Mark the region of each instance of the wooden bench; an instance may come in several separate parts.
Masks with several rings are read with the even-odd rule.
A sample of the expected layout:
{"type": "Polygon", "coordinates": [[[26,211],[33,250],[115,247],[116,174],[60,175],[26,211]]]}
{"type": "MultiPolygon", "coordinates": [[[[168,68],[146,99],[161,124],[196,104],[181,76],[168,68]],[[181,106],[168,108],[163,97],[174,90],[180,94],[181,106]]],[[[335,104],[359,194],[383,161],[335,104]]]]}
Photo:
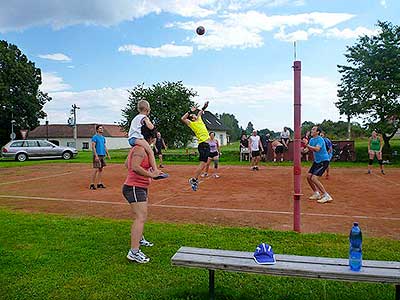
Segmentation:
{"type": "Polygon", "coordinates": [[[283,276],[294,276],[298,277],[326,279],[345,281],[365,282],[386,283],[395,284],[396,292],[396,300],[400,300],[400,262],[384,261],[363,260],[363,266],[360,272],[350,271],[347,259],[303,256],[287,255],[276,255],[276,265],[259,265],[254,261],[252,252],[246,252],[199,248],[185,247],[181,247],[171,259],[172,265],[199,268],[204,268],[209,270],[209,289],[210,299],[214,299],[214,275],[215,270],[219,270],[254,273],[283,276]]]}

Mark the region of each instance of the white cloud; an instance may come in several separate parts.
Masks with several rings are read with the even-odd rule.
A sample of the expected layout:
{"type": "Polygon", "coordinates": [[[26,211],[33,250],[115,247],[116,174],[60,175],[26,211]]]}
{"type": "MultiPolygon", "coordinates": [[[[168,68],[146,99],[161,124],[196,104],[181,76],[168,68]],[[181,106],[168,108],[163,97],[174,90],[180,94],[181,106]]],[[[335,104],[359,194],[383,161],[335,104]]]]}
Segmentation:
{"type": "Polygon", "coordinates": [[[314,12],[306,14],[284,15],[277,15],[271,16],[255,11],[248,11],[244,13],[230,13],[222,15],[218,20],[208,19],[200,21],[178,22],[167,24],[168,28],[174,27],[193,32],[196,27],[202,24],[206,29],[206,34],[202,36],[198,36],[193,33],[192,42],[198,45],[198,49],[213,49],[220,50],[227,47],[240,48],[255,48],[260,47],[264,44],[262,32],[270,32],[280,28],[280,31],[275,34],[275,38],[285,41],[300,40],[307,40],[309,36],[319,34],[331,27],[346,21],[354,17],[354,15],[343,13],[324,13],[314,12]],[[302,29],[286,34],[284,29],[298,26],[313,27],[302,29]]]}
{"type": "Polygon", "coordinates": [[[157,48],[146,47],[142,47],[135,45],[125,45],[118,48],[118,52],[129,52],[133,55],[145,55],[155,57],[186,57],[191,55],[194,49],[190,46],[179,46],[172,44],[167,44],[157,48]]]}
{"type": "Polygon", "coordinates": [[[50,73],[42,72],[42,83],[40,87],[41,90],[48,93],[51,92],[62,91],[67,90],[71,88],[70,85],[66,84],[61,77],[58,76],[54,73],[50,73]]]}
{"type": "Polygon", "coordinates": [[[121,121],[121,109],[125,108],[128,101],[128,93],[126,89],[120,88],[115,89],[111,88],[104,88],[97,90],[89,90],[78,92],[57,92],[49,93],[53,100],[45,104],[44,111],[48,114],[48,118],[51,123],[66,123],[70,113],[71,105],[74,104],[78,105],[81,109],[77,111],[77,117],[78,123],[90,123],[94,122],[105,123],[111,123],[121,121]]]}
{"type": "Polygon", "coordinates": [[[332,37],[342,39],[348,39],[357,38],[360,36],[369,35],[367,36],[377,35],[379,32],[378,28],[373,30],[363,27],[358,27],[355,29],[346,28],[342,30],[337,29],[339,28],[334,28],[330,29],[326,32],[326,36],[328,37],[332,37]]]}
{"type": "Polygon", "coordinates": [[[38,57],[45,59],[53,60],[58,61],[71,61],[71,58],[64,54],[60,53],[55,53],[53,54],[48,54],[38,55],[38,57]]]}
{"type": "Polygon", "coordinates": [[[49,25],[56,29],[78,24],[108,26],[119,24],[120,22],[133,20],[154,13],[158,14],[166,12],[186,17],[205,17],[215,13],[213,6],[219,1],[215,0],[183,0],[179,1],[171,0],[150,0],[146,1],[140,0],[89,0],[85,1],[77,0],[62,1],[46,0],[36,1],[14,0],[12,1],[0,1],[0,32],[23,30],[35,26],[49,25]]]}
{"type": "Polygon", "coordinates": [[[384,7],[385,8],[387,8],[387,5],[386,0],[380,0],[380,5],[384,7]]]}

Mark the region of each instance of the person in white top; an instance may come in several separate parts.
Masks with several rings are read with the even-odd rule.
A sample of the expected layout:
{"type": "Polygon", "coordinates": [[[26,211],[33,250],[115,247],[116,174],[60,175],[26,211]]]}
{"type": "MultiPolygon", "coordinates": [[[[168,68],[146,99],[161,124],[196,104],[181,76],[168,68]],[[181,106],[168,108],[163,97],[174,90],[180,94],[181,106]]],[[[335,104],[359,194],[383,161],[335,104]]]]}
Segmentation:
{"type": "Polygon", "coordinates": [[[282,132],[280,134],[281,142],[287,151],[288,147],[290,140],[290,132],[288,128],[286,127],[284,127],[282,132]]]}
{"type": "Polygon", "coordinates": [[[140,100],[137,104],[137,109],[139,114],[135,116],[131,123],[128,135],[128,140],[129,144],[133,147],[133,146],[138,145],[144,148],[149,158],[149,162],[154,172],[159,172],[156,163],[154,154],[148,142],[144,138],[142,132],[142,127],[144,126],[153,131],[154,127],[148,116],[150,113],[150,105],[148,101],[144,100],[140,100]]]}
{"type": "Polygon", "coordinates": [[[257,130],[253,130],[252,134],[249,138],[249,146],[251,153],[251,168],[254,172],[259,170],[258,164],[260,160],[260,148],[262,152],[263,151],[264,151],[261,141],[260,136],[257,135],[257,130]]]}

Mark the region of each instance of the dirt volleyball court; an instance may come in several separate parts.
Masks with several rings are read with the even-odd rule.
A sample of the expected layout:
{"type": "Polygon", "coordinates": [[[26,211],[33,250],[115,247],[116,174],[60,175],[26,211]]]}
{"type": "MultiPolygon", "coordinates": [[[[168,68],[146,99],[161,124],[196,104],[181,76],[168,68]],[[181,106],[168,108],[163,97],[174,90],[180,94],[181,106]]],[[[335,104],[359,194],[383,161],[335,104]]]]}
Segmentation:
{"type": "MultiPolygon", "coordinates": [[[[220,166],[220,178],[202,178],[198,192],[193,192],[187,183],[196,166],[170,166],[164,169],[171,177],[167,179],[153,182],[150,188],[149,206],[149,220],[166,222],[214,224],[229,226],[247,226],[280,230],[293,230],[293,179],[291,167],[263,166],[257,173],[246,166],[220,166]]],[[[86,215],[128,219],[132,217],[131,210],[122,195],[121,188],[127,172],[122,164],[109,164],[104,170],[103,181],[108,188],[94,191],[88,189],[92,167],[87,164],[49,164],[0,169],[0,205],[26,211],[56,213],[79,216],[86,215]]],[[[304,194],[301,201],[301,232],[330,232],[347,234],[353,221],[359,221],[365,235],[370,236],[400,239],[400,169],[387,169],[387,175],[380,175],[377,168],[371,175],[366,174],[366,168],[336,168],[332,167],[330,180],[323,178],[323,183],[334,199],[332,203],[321,204],[307,199],[311,192],[305,178],[308,168],[302,168],[302,190],[304,194]]]]}

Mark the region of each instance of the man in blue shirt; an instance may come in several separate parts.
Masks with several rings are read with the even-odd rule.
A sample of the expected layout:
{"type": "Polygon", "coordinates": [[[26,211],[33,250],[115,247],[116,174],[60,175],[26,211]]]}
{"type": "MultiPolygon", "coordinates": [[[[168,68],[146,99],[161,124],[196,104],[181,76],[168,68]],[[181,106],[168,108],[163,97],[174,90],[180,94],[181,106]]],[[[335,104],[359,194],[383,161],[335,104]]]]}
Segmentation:
{"type": "Polygon", "coordinates": [[[95,181],[97,175],[98,179],[97,188],[105,188],[102,182],[102,175],[103,167],[107,166],[106,165],[105,158],[106,154],[110,160],[111,159],[106,146],[106,141],[103,135],[104,129],[102,125],[96,125],[96,134],[92,138],[93,163],[93,168],[95,169],[92,175],[91,179],[90,190],[96,190],[95,181]]]}
{"type": "Polygon", "coordinates": [[[307,180],[311,188],[314,192],[314,194],[308,198],[311,200],[316,200],[320,203],[324,203],[329,202],[333,200],[331,196],[327,192],[322,184],[319,180],[319,176],[320,178],[329,166],[329,155],[327,151],[324,139],[320,135],[321,131],[322,131],[320,127],[314,126],[311,131],[311,135],[312,137],[309,142],[306,146],[309,150],[313,152],[314,160],[313,164],[311,167],[307,176],[307,180]]]}

